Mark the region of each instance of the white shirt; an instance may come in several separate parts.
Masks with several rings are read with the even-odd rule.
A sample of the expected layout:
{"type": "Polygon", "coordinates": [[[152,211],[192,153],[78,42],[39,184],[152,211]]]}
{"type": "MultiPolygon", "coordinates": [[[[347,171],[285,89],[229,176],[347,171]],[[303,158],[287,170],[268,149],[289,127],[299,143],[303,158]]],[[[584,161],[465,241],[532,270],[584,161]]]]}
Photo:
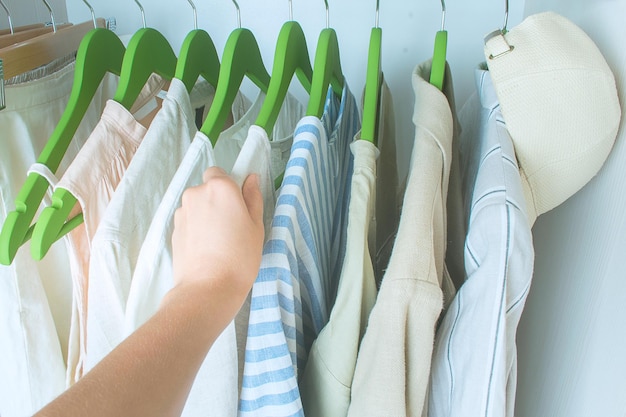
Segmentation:
{"type": "MultiPolygon", "coordinates": [[[[270,174],[271,145],[266,133],[259,127],[251,126],[260,107],[261,97],[240,120],[220,135],[214,152],[210,140],[201,132],[197,132],[170,184],[155,214],[140,251],[132,281],[126,309],[125,328],[128,335],[140,326],[156,312],[163,297],[173,284],[171,236],[173,231],[175,210],[179,207],[182,194],[185,189],[202,183],[202,175],[208,167],[218,165],[226,169],[242,184],[248,174],[255,173],[260,175],[262,192],[264,199],[264,218],[268,227],[272,217],[275,199],[273,182],[270,174]],[[235,162],[228,157],[235,154],[219,155],[217,149],[221,141],[232,141],[234,137],[246,139],[237,143],[244,143],[235,162]]],[[[222,333],[212,346],[197,375],[182,416],[236,416],[239,390],[238,365],[238,345],[233,321],[222,333]]],[[[295,122],[302,115],[303,107],[293,103],[294,97],[288,96],[290,103],[284,106],[279,117],[295,122]]],[[[293,127],[285,131],[286,122],[280,121],[273,133],[279,142],[289,140],[293,127]]]]}
{"type": "MultiPolygon", "coordinates": [[[[160,109],[153,120],[114,194],[91,242],[90,281],[88,292],[87,351],[85,370],[90,370],[124,338],[123,326],[127,300],[132,276],[140,249],[158,206],[197,130],[195,122],[197,112],[209,108],[214,96],[214,88],[205,81],[195,84],[190,96],[181,80],[173,79],[160,109]]],[[[232,107],[233,119],[238,120],[249,106],[248,101],[239,93],[232,107]]]]}
{"type": "MultiPolygon", "coordinates": [[[[72,288],[66,245],[64,241],[55,243],[42,261],[35,262],[30,253],[30,243],[23,244],[10,266],[0,265],[0,372],[0,414],[4,417],[19,417],[33,414],[65,390],[65,358],[67,354],[70,323],[72,288]]],[[[75,63],[71,63],[57,72],[34,81],[5,87],[7,107],[0,112],[1,149],[0,154],[0,227],[9,212],[15,209],[15,198],[25,181],[27,171],[39,156],[66,108],[73,84],[75,63]]],[[[76,155],[97,123],[106,101],[114,94],[116,85],[114,76],[105,76],[102,86],[97,91],[63,158],[57,173],[63,173],[76,155]]]]}
{"type": "Polygon", "coordinates": [[[468,230],[465,246],[465,266],[467,277],[450,306],[438,331],[433,357],[429,411],[429,417],[479,416],[492,417],[513,417],[516,385],[516,330],[531,283],[534,255],[530,225],[525,210],[525,202],[519,170],[512,141],[506,128],[488,70],[478,70],[475,77],[481,104],[471,103],[462,111],[477,114],[473,121],[464,126],[460,145],[461,155],[460,166],[464,183],[463,189],[468,230]]]}

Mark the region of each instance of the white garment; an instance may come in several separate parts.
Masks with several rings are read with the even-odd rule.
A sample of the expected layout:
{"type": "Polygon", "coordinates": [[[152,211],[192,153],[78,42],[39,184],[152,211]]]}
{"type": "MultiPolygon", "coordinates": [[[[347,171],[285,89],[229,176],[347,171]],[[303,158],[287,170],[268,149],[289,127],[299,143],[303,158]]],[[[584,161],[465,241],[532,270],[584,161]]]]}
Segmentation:
{"type": "MultiPolygon", "coordinates": [[[[123,328],[126,305],[132,276],[140,249],[158,206],[196,132],[196,112],[208,109],[214,97],[214,88],[205,81],[196,83],[190,95],[182,81],[173,78],[161,108],[150,125],[143,140],[126,171],[101,220],[96,233],[91,242],[90,281],[88,292],[87,348],[85,366],[85,371],[89,370],[122,341],[125,335],[123,328]]],[[[244,114],[250,103],[239,93],[232,107],[233,118],[237,120],[244,114]]]]}
{"type": "Polygon", "coordinates": [[[87,295],[88,297],[90,252],[91,240],[95,233],[108,204],[124,173],[146,132],[146,128],[138,120],[139,114],[149,121],[157,105],[155,97],[161,90],[165,82],[160,76],[152,75],[143,88],[132,108],[128,110],[114,100],[107,101],[100,120],[79,152],[54,188],[67,190],[76,198],[77,203],[70,213],[69,219],[81,213],[84,221],[64,237],[67,242],[73,286],[73,306],[68,349],[67,372],[67,386],[72,385],[82,376],[86,345],[87,295]]]}
{"type": "Polygon", "coordinates": [[[481,104],[470,102],[462,111],[477,115],[466,124],[460,142],[460,166],[464,183],[463,189],[468,230],[465,246],[465,266],[467,277],[450,306],[438,331],[433,357],[429,411],[429,417],[481,416],[490,417],[513,417],[517,373],[515,338],[517,328],[531,283],[534,255],[531,231],[522,184],[513,143],[506,128],[495,91],[488,71],[478,70],[475,76],[481,104]]]}
{"type": "MultiPolygon", "coordinates": [[[[220,135],[214,152],[209,139],[201,132],[197,133],[163,198],[157,210],[140,251],[132,281],[126,309],[125,331],[129,334],[139,327],[155,313],[163,297],[173,284],[171,236],[173,231],[175,210],[179,207],[182,194],[186,188],[202,183],[203,172],[210,166],[218,165],[229,171],[241,184],[249,173],[258,173],[261,178],[261,189],[264,199],[264,219],[267,230],[272,218],[275,199],[273,182],[270,173],[271,145],[264,130],[252,125],[260,107],[262,96],[239,121],[220,135]],[[248,137],[235,143],[244,143],[238,156],[233,154],[222,155],[217,152],[221,141],[234,141],[242,137],[248,137]],[[236,161],[230,158],[235,155],[236,161]]],[[[237,404],[239,389],[237,341],[234,320],[216,340],[198,372],[182,416],[202,416],[206,415],[233,416],[237,415],[237,404]]],[[[290,141],[294,125],[303,113],[303,109],[289,94],[273,133],[281,141],[290,141]]]]}
{"type": "Polygon", "coordinates": [[[445,268],[446,234],[446,202],[453,135],[453,117],[448,98],[453,95],[450,70],[446,68],[444,89],[443,93],[427,81],[431,68],[429,61],[414,69],[412,81],[416,99],[413,118],[416,130],[408,179],[397,236],[375,305],[370,314],[368,325],[359,350],[352,386],[352,393],[348,416],[360,417],[367,416],[421,416],[426,402],[435,327],[445,301],[452,298],[454,288],[445,268]]]}
{"type": "MultiPolygon", "coordinates": [[[[43,261],[35,262],[30,255],[30,242],[21,247],[11,266],[0,265],[0,414],[4,417],[20,417],[33,414],[65,389],[65,359],[70,322],[72,287],[66,245],[61,242],[53,245],[43,261]]],[[[74,62],[55,73],[31,82],[5,87],[7,107],[0,112],[0,225],[2,225],[8,213],[15,209],[15,199],[26,178],[26,172],[39,156],[66,108],[74,79],[74,62]]],[[[98,121],[107,99],[114,95],[116,84],[115,77],[107,75],[94,97],[66,152],[57,172],[64,172],[98,121]]]]}

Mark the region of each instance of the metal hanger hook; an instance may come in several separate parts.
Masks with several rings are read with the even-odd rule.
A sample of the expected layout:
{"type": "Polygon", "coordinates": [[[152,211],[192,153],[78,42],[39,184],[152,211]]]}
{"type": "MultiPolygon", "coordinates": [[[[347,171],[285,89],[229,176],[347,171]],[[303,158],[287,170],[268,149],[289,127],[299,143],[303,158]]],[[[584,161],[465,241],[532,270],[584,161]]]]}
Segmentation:
{"type": "Polygon", "coordinates": [[[241,20],[241,13],[240,8],[236,0],[232,0],[232,1],[236,8],[237,15],[238,27],[240,28],[242,27],[241,20]]]}
{"type": "Polygon", "coordinates": [[[146,28],[146,22],[144,9],[140,2],[138,0],[134,0],[136,4],[137,4],[139,8],[141,13],[142,21],[143,28],[146,28]]]}
{"type": "Polygon", "coordinates": [[[325,4],[326,12],[326,28],[330,28],[329,17],[329,5],[328,0],[324,0],[325,4]]]}
{"type": "Polygon", "coordinates": [[[378,28],[379,28],[379,6],[380,0],[377,0],[376,3],[375,23],[375,27],[378,28]]]}
{"type": "Polygon", "coordinates": [[[6,5],[5,5],[3,0],[0,0],[0,4],[5,11],[7,15],[10,32],[12,34],[14,34],[14,30],[13,26],[10,12],[6,5]]]}
{"type": "Polygon", "coordinates": [[[505,11],[504,22],[503,26],[502,33],[506,33],[507,31],[508,20],[509,12],[509,0],[505,0],[505,11]]]}
{"type": "Polygon", "coordinates": [[[53,28],[53,32],[57,32],[56,24],[54,16],[52,9],[47,0],[42,0],[44,4],[48,10],[51,18],[53,28]]]}
{"type": "Polygon", "coordinates": [[[190,5],[191,6],[193,11],[194,25],[194,30],[197,30],[198,28],[197,14],[197,10],[195,5],[192,0],[187,0],[190,5]]]}
{"type": "Polygon", "coordinates": [[[444,31],[445,29],[445,21],[446,9],[445,0],[441,0],[442,12],[441,31],[444,31]]]}
{"type": "Polygon", "coordinates": [[[93,24],[94,24],[94,28],[97,28],[95,13],[93,7],[89,4],[87,0],[82,0],[85,4],[90,10],[92,18],[93,24]]]}

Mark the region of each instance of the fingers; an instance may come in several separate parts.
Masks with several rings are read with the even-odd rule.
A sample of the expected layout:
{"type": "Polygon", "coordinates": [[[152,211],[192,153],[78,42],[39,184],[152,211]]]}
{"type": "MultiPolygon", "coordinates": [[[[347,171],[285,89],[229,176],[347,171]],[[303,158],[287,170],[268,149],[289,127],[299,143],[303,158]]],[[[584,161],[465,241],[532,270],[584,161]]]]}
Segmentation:
{"type": "Polygon", "coordinates": [[[214,166],[207,169],[203,174],[203,182],[208,182],[211,178],[218,177],[228,176],[228,175],[222,168],[214,166]]]}
{"type": "Polygon", "coordinates": [[[242,190],[243,198],[250,214],[252,220],[257,227],[263,228],[263,200],[259,183],[259,176],[256,174],[250,174],[245,181],[242,190]]]}

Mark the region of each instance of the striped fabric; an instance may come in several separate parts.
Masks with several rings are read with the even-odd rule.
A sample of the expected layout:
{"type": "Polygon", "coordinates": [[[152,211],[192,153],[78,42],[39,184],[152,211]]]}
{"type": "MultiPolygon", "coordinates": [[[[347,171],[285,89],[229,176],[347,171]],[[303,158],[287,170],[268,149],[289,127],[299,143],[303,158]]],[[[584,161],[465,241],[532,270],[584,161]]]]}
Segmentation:
{"type": "Polygon", "coordinates": [[[266,242],[260,272],[253,287],[239,412],[240,416],[284,416],[303,415],[297,380],[304,368],[309,350],[317,335],[327,322],[342,264],[352,160],[349,143],[359,128],[359,118],[355,100],[345,85],[340,107],[330,90],[322,120],[312,117],[304,117],[297,126],[290,157],[278,198],[271,231],[266,242]]]}
{"type": "Polygon", "coordinates": [[[506,128],[488,71],[478,70],[477,77],[480,103],[463,109],[462,113],[474,113],[463,126],[463,133],[460,139],[461,153],[460,164],[464,181],[463,189],[468,228],[465,246],[465,268],[467,277],[449,308],[438,331],[433,358],[428,416],[433,417],[513,417],[516,385],[516,332],[532,279],[534,254],[530,224],[527,217],[521,179],[512,141],[506,128]]]}

